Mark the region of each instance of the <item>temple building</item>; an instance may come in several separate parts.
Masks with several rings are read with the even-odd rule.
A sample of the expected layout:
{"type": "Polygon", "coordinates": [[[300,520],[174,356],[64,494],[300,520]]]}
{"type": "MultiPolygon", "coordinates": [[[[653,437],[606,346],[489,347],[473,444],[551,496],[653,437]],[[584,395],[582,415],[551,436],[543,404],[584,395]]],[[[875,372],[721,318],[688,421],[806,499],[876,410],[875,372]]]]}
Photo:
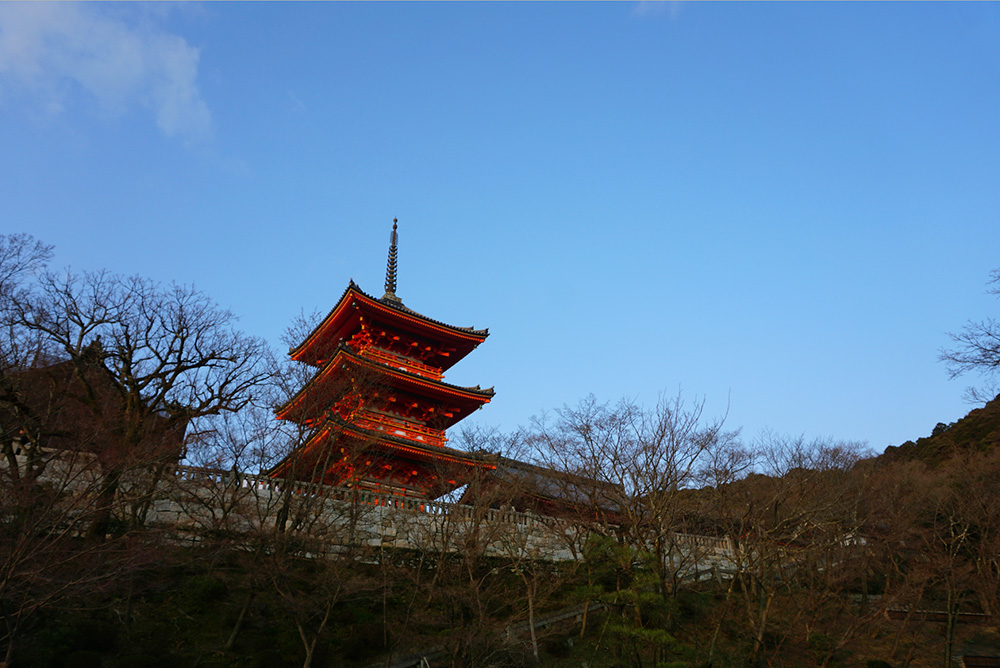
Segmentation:
{"type": "Polygon", "coordinates": [[[88,461],[97,461],[110,467],[132,467],[179,462],[185,453],[185,434],[189,421],[184,415],[167,416],[143,404],[130,408],[127,402],[128,392],[106,365],[103,346],[99,335],[75,357],[23,369],[6,371],[0,396],[0,449],[12,456],[22,455],[34,450],[33,456],[41,456],[41,452],[85,454],[88,461]]]}
{"type": "Polygon", "coordinates": [[[421,498],[435,498],[467,483],[476,471],[494,470],[497,462],[447,447],[446,430],[492,399],[494,390],[446,384],[443,374],[486,339],[489,330],[452,326],[427,317],[407,308],[396,294],[398,240],[397,221],[393,220],[384,295],[379,299],[362,291],[352,280],[335,306],[313,331],[289,353],[293,360],[316,367],[315,375],[277,411],[278,418],[296,422],[309,430],[304,442],[269,472],[272,476],[360,488],[421,498]]]}

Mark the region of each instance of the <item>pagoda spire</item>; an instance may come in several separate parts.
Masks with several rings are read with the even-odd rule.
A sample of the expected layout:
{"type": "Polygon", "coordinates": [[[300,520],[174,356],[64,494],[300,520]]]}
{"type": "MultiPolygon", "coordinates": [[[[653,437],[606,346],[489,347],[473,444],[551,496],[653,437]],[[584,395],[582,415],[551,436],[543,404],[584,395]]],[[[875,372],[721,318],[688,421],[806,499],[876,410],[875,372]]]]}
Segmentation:
{"type": "Polygon", "coordinates": [[[390,247],[389,247],[385,287],[386,292],[381,299],[399,304],[403,303],[395,293],[397,281],[397,255],[398,251],[397,244],[398,240],[397,225],[398,220],[394,217],[392,231],[390,237],[390,247]]]}

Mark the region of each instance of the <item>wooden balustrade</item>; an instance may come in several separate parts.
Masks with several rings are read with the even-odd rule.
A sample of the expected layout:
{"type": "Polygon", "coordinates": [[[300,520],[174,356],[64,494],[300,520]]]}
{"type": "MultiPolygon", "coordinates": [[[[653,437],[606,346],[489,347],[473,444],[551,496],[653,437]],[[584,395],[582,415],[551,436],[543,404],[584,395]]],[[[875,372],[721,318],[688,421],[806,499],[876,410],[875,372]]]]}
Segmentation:
{"type": "MultiPolygon", "coordinates": [[[[362,504],[436,515],[446,515],[465,520],[474,518],[478,511],[488,522],[500,522],[525,526],[535,526],[543,523],[540,516],[511,509],[479,509],[468,505],[416,498],[372,491],[330,486],[318,483],[305,483],[273,478],[268,476],[197,467],[178,465],[173,473],[177,481],[232,485],[275,493],[287,491],[290,483],[292,495],[300,496],[321,497],[335,500],[357,502],[362,504]]],[[[546,525],[555,522],[555,518],[546,518],[546,525]]]]}
{"type": "Polygon", "coordinates": [[[732,547],[731,540],[727,537],[719,537],[689,534],[675,533],[672,538],[676,544],[692,548],[714,550],[726,552],[731,551],[732,547]]]}
{"type": "Polygon", "coordinates": [[[441,430],[435,430],[419,425],[389,418],[377,419],[362,416],[355,418],[354,423],[357,427],[371,431],[377,431],[392,436],[404,438],[425,445],[444,446],[447,440],[441,430]]]}
{"type": "MultiPolygon", "coordinates": [[[[512,509],[478,508],[468,505],[396,495],[368,490],[335,487],[318,483],[307,483],[273,478],[268,476],[205,468],[177,465],[174,475],[178,481],[208,483],[214,485],[231,485],[279,494],[291,489],[293,495],[353,502],[376,507],[394,508],[405,511],[451,517],[455,519],[470,521],[479,516],[487,522],[532,527],[543,525],[554,526],[562,525],[564,521],[557,518],[541,516],[512,509]]],[[[706,551],[713,550],[730,554],[734,546],[728,537],[720,537],[675,533],[672,537],[673,542],[683,549],[706,551]]]]}

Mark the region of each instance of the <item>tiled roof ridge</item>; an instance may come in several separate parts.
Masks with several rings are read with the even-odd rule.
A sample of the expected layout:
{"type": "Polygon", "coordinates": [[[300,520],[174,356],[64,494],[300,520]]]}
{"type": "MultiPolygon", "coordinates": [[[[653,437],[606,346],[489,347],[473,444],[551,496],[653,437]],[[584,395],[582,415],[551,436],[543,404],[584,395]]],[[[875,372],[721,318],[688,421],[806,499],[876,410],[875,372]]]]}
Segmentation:
{"type": "Polygon", "coordinates": [[[340,297],[333,306],[310,333],[297,345],[289,349],[289,354],[294,354],[305,346],[305,345],[341,304],[346,296],[352,289],[364,297],[379,305],[413,316],[428,323],[448,329],[485,338],[489,336],[489,328],[477,329],[473,326],[467,327],[455,326],[429,317],[404,306],[401,302],[397,303],[383,298],[377,298],[361,289],[352,278],[340,297]]]}
{"type": "Polygon", "coordinates": [[[377,298],[361,289],[352,279],[349,286],[354,288],[358,292],[364,296],[380,304],[440,326],[473,334],[485,336],[489,335],[489,328],[481,329],[477,329],[473,326],[466,327],[453,325],[429,317],[405,306],[402,302],[398,302],[383,298],[377,298]]]}

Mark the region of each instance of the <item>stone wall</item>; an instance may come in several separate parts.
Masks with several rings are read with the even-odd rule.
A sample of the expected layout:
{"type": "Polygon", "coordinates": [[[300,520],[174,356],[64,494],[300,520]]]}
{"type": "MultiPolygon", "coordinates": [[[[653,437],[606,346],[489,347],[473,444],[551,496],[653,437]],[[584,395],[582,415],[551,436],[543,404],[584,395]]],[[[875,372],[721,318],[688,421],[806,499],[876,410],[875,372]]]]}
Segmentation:
{"type": "MultiPolygon", "coordinates": [[[[504,509],[486,508],[297,482],[288,483],[265,476],[186,466],[168,466],[153,474],[147,469],[125,477],[119,488],[118,520],[166,530],[179,541],[198,542],[206,536],[233,535],[248,539],[273,533],[281,523],[285,534],[308,538],[314,552],[339,552],[351,547],[369,549],[404,549],[442,553],[479,550],[490,556],[558,561],[579,559],[587,533],[561,519],[504,509]]],[[[728,539],[684,534],[671,534],[671,553],[684,577],[697,579],[732,571],[733,548],[728,539]]],[[[42,480],[59,489],[81,514],[86,512],[86,499],[96,497],[98,476],[95,462],[82,458],[70,459],[56,456],[51,459],[42,480]]]]}
{"type": "Polygon", "coordinates": [[[352,545],[370,548],[396,548],[442,552],[480,548],[495,556],[522,557],[555,561],[573,559],[578,553],[579,535],[573,528],[557,520],[507,509],[502,510],[416,499],[303,483],[286,484],[272,478],[178,466],[171,479],[162,480],[146,518],[148,524],[176,527],[193,535],[206,531],[273,531],[280,518],[285,518],[286,531],[297,532],[321,540],[333,548],[352,545]]]}

